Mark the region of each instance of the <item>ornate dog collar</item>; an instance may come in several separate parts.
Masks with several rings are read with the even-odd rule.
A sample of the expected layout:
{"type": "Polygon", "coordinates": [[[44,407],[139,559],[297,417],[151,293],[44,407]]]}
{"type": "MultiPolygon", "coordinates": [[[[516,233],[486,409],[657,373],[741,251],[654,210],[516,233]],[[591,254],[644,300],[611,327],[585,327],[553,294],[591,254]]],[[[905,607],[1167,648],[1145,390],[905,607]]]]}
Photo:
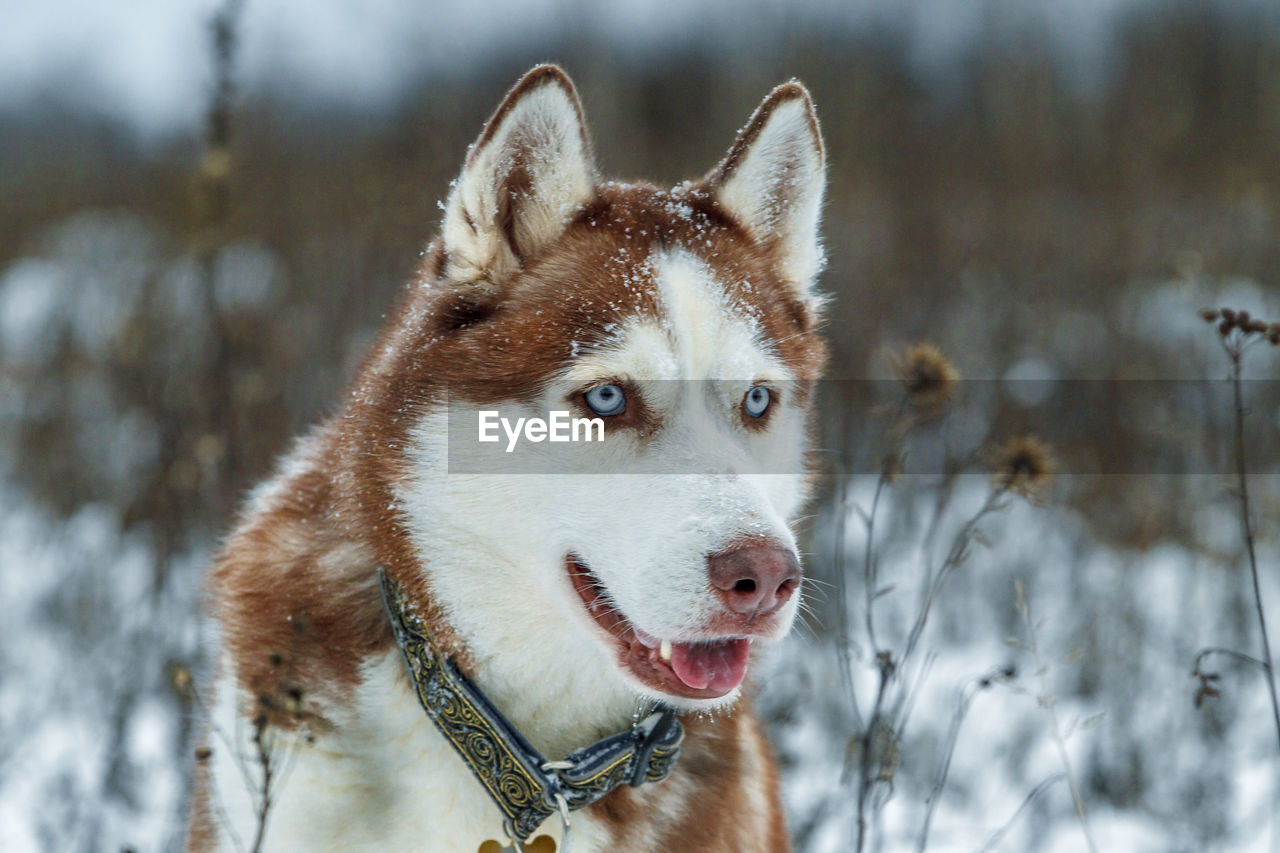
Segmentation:
{"type": "Polygon", "coordinates": [[[433,633],[412,610],[398,584],[383,569],[378,569],[384,601],[397,640],[424,711],[463,760],[504,816],[504,828],[517,849],[549,816],[559,810],[567,828],[564,849],[568,848],[568,812],[590,805],[625,782],[633,786],[659,781],[667,776],[679,755],[684,732],[673,708],[662,706],[626,730],[574,751],[560,761],[548,761],[526,739],[455,666],[451,660],[435,648],[433,633]]]}

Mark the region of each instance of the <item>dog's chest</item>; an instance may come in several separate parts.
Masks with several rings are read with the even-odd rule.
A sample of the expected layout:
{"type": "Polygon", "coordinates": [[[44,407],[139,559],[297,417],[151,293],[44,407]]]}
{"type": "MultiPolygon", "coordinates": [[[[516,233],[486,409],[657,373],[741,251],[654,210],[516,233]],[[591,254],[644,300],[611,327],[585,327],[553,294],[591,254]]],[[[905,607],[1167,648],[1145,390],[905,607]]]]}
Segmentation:
{"type": "MultiPolygon", "coordinates": [[[[280,746],[280,766],[287,767],[269,812],[266,849],[315,849],[357,851],[495,851],[506,845],[500,812],[451,746],[428,719],[396,669],[404,665],[397,649],[367,667],[365,683],[358,689],[348,722],[310,745],[295,743],[280,746]],[[273,839],[289,839],[286,846],[272,844],[273,839]]],[[[609,833],[584,810],[571,815],[573,853],[609,849],[609,833]]],[[[213,766],[218,798],[229,806],[246,805],[246,782],[237,769],[225,759],[213,766]]],[[[559,850],[563,847],[561,821],[553,815],[534,834],[550,836],[559,850]]],[[[241,839],[254,837],[254,824],[232,827],[241,839]]],[[[227,811],[238,816],[254,810],[234,807],[227,811]]],[[[236,848],[224,838],[223,850],[236,848]]]]}

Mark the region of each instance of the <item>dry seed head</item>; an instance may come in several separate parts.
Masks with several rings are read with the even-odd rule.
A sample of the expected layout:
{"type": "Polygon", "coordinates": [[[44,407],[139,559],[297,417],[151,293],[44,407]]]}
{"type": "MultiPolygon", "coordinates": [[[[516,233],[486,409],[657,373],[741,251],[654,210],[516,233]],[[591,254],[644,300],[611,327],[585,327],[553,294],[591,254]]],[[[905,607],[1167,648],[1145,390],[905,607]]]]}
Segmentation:
{"type": "Polygon", "coordinates": [[[1236,319],[1237,315],[1234,309],[1224,307],[1220,309],[1221,316],[1226,320],[1234,322],[1236,319]]]}
{"type": "Polygon", "coordinates": [[[206,154],[200,164],[200,171],[207,180],[220,181],[226,179],[231,170],[232,160],[230,152],[224,146],[209,150],[206,154]]]}
{"type": "Polygon", "coordinates": [[[1196,692],[1194,699],[1195,708],[1201,708],[1207,699],[1216,698],[1220,696],[1220,691],[1216,688],[1208,684],[1202,684],[1196,692]]]}
{"type": "Polygon", "coordinates": [[[1218,321],[1221,315],[1219,311],[1212,309],[1202,309],[1199,313],[1201,318],[1207,323],[1213,323],[1218,321]]]}
{"type": "Polygon", "coordinates": [[[1218,324],[1218,332],[1222,337],[1226,337],[1231,332],[1235,325],[1234,320],[1225,318],[1218,324]]]}
{"type": "Polygon", "coordinates": [[[1218,698],[1221,694],[1214,684],[1218,680],[1219,676],[1213,673],[1202,673],[1198,671],[1192,674],[1199,678],[1200,685],[1195,694],[1194,703],[1196,708],[1201,708],[1206,699],[1211,699],[1218,698]]]}
{"type": "Polygon", "coordinates": [[[996,452],[993,482],[996,487],[1016,493],[1028,499],[1035,499],[1041,496],[1053,477],[1055,468],[1051,452],[1047,445],[1034,436],[1020,436],[1009,440],[996,452]]]}
{"type": "Polygon", "coordinates": [[[1236,313],[1236,323],[1242,328],[1247,328],[1252,320],[1251,314],[1246,310],[1242,310],[1236,313]]]}
{"type": "Polygon", "coordinates": [[[910,403],[919,410],[935,410],[947,403],[953,397],[959,373],[936,345],[926,342],[920,342],[909,346],[896,366],[899,379],[910,403]]]}
{"type": "Polygon", "coordinates": [[[171,678],[174,688],[180,692],[184,692],[192,685],[192,676],[190,670],[181,665],[174,665],[171,671],[171,678]]]}

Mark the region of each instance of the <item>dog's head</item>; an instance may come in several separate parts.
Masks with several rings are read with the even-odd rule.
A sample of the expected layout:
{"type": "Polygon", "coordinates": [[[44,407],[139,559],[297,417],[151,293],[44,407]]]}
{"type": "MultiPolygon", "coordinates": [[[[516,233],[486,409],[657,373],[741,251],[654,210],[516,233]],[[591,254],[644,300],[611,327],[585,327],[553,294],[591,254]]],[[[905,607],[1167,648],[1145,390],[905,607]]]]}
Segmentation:
{"type": "MultiPolygon", "coordinates": [[[[825,358],[814,279],[823,263],[817,228],[825,183],[823,146],[808,92],[794,81],[771,91],[720,163],[705,178],[670,189],[598,181],[578,96],[566,75],[552,66],[528,73],[509,94],[470,151],[446,204],[443,231],[429,255],[420,311],[411,320],[428,326],[419,356],[445,390],[413,435],[415,473],[400,502],[448,617],[482,657],[501,654],[495,632],[507,643],[572,638],[576,666],[639,693],[694,708],[730,701],[743,680],[751,641],[778,639],[790,629],[802,593],[799,560],[791,525],[805,498],[811,397],[825,358]],[[603,441],[554,443],[524,433],[520,459],[538,461],[538,474],[466,467],[466,441],[476,442],[476,411],[491,410],[512,423],[556,411],[604,421],[603,441]],[[470,412],[470,433],[457,432],[458,412],[470,412]]],[[[500,443],[484,459],[501,463],[508,436],[499,431],[500,443]]]]}

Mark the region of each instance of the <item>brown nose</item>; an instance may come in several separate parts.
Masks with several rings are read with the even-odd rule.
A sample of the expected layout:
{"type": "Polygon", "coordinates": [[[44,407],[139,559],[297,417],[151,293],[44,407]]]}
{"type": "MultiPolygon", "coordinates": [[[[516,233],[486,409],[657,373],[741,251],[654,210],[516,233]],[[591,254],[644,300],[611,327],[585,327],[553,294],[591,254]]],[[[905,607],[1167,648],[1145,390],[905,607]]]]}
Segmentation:
{"type": "Polygon", "coordinates": [[[801,573],[797,558],[789,549],[773,546],[751,545],[722,552],[707,558],[711,584],[730,611],[752,618],[762,617],[772,614],[783,606],[799,586],[801,573]]]}

